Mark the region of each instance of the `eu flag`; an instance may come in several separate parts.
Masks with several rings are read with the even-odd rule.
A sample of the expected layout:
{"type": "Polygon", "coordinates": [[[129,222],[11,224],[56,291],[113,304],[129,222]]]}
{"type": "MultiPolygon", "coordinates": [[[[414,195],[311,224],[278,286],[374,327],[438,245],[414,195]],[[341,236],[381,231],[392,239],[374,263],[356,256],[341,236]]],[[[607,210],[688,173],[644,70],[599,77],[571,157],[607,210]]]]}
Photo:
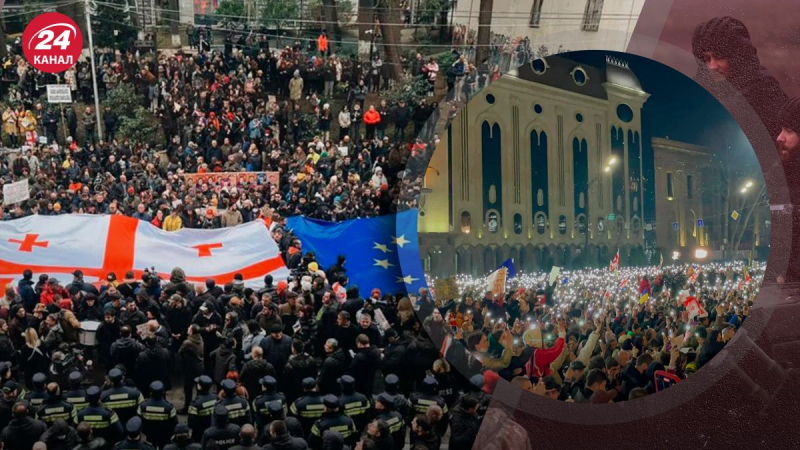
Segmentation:
{"type": "Polygon", "coordinates": [[[393,214],[373,218],[357,219],[339,222],[330,222],[298,216],[287,218],[287,227],[303,242],[303,252],[313,251],[321,267],[326,269],[335,264],[338,255],[345,255],[346,259],[345,267],[350,285],[358,285],[362,296],[368,295],[370,289],[377,288],[384,293],[416,293],[420,287],[426,287],[420,260],[417,233],[417,208],[393,214]]]}
{"type": "Polygon", "coordinates": [[[501,264],[498,268],[499,269],[505,267],[507,270],[507,275],[509,279],[515,277],[517,273],[517,272],[512,259],[510,258],[509,258],[501,264]]]}

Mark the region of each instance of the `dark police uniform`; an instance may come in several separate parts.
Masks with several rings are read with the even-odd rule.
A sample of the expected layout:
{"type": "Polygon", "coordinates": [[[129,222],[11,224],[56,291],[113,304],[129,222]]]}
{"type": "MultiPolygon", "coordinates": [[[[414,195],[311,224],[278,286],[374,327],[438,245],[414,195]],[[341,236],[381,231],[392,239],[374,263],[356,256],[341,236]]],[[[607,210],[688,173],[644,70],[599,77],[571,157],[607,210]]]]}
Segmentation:
{"type": "Polygon", "coordinates": [[[364,395],[355,391],[355,379],[349,375],[345,375],[340,378],[340,383],[342,390],[342,394],[339,398],[339,408],[342,413],[353,420],[358,430],[364,430],[370,419],[371,413],[371,401],[364,395]]]}
{"type": "Polygon", "coordinates": [[[123,374],[119,369],[112,369],[109,373],[109,377],[113,385],[112,387],[103,391],[101,395],[101,402],[108,408],[117,413],[119,420],[125,423],[136,415],[138,407],[144,400],[140,391],[134,387],[122,386],[123,374]]]}
{"type": "Polygon", "coordinates": [[[60,395],[56,395],[48,398],[39,408],[36,414],[37,419],[42,421],[50,427],[56,420],[62,419],[68,422],[71,419],[73,410],[74,409],[72,405],[62,400],[60,395]]]}
{"type": "Polygon", "coordinates": [[[233,380],[226,379],[222,381],[221,386],[225,397],[218,402],[228,410],[228,421],[240,427],[244,425],[252,422],[250,407],[249,403],[243,398],[235,394],[236,385],[233,380]]]}
{"type": "Polygon", "coordinates": [[[171,437],[176,424],[178,424],[177,413],[173,405],[163,398],[165,388],[163,383],[159,381],[154,381],[150,386],[151,398],[140,404],[138,410],[138,415],[142,418],[143,426],[143,432],[154,446],[158,447],[162,447],[170,443],[171,437]]]}
{"type": "Polygon", "coordinates": [[[324,399],[324,405],[328,410],[328,412],[323,413],[322,417],[316,421],[312,427],[308,442],[310,448],[316,450],[321,450],[323,442],[322,435],[328,430],[340,433],[344,439],[346,445],[353,447],[356,443],[359,437],[353,420],[338,411],[339,405],[339,401],[337,397],[332,395],[327,395],[324,399]]]}
{"type": "Polygon", "coordinates": [[[317,419],[321,418],[324,411],[323,395],[319,392],[309,391],[317,385],[313,378],[307,378],[302,381],[302,386],[305,391],[305,395],[296,400],[290,407],[290,413],[298,419],[302,426],[305,434],[309,433],[314,423],[317,419]]]}
{"type": "Polygon", "coordinates": [[[69,374],[69,384],[71,389],[63,395],[64,400],[73,405],[74,411],[78,412],[90,404],[86,398],[86,390],[79,388],[83,378],[80,372],[73,372],[69,374]]]}
{"type": "Polygon", "coordinates": [[[411,416],[411,407],[409,401],[403,394],[399,393],[399,377],[393,374],[389,374],[384,378],[385,389],[385,393],[391,397],[395,405],[394,410],[400,414],[405,418],[411,416]]]}
{"type": "Polygon", "coordinates": [[[132,417],[126,424],[125,430],[127,435],[126,439],[116,444],[113,448],[113,450],[155,450],[155,447],[153,446],[142,437],[141,432],[143,425],[142,420],[138,417],[132,417]]]}
{"type": "Polygon", "coordinates": [[[436,425],[437,431],[441,437],[446,430],[449,423],[449,417],[447,404],[443,398],[435,394],[438,384],[437,380],[433,377],[427,377],[423,380],[422,391],[411,396],[410,401],[413,414],[426,414],[428,409],[432,405],[437,405],[442,409],[443,417],[436,425]]]}
{"type": "Polygon", "coordinates": [[[210,377],[204,375],[193,379],[198,385],[198,392],[197,396],[191,403],[188,409],[188,418],[187,423],[192,432],[192,439],[198,442],[205,432],[211,425],[211,420],[214,408],[218,401],[217,396],[208,392],[213,383],[210,377]]]}
{"type": "Polygon", "coordinates": [[[270,423],[272,419],[272,415],[269,410],[269,404],[272,402],[279,402],[284,415],[287,413],[286,397],[283,393],[275,391],[277,384],[276,378],[270,376],[266,376],[259,380],[265,392],[253,400],[252,408],[254,419],[260,433],[266,424],[270,423]]]}
{"type": "Polygon", "coordinates": [[[203,448],[206,448],[210,442],[214,442],[221,450],[226,450],[232,447],[238,443],[240,427],[234,424],[228,423],[228,411],[223,405],[219,404],[214,409],[213,416],[214,426],[205,430],[202,435],[201,444],[203,448]]]}
{"type": "Polygon", "coordinates": [[[73,411],[73,421],[76,426],[81,422],[86,422],[92,429],[95,436],[103,438],[108,442],[117,442],[123,437],[123,430],[122,425],[115,412],[99,404],[100,397],[101,393],[99,387],[92,386],[87,389],[87,394],[88,406],[79,411],[73,411]]]}
{"type": "MultiPolygon", "coordinates": [[[[39,408],[48,396],[45,391],[46,375],[41,373],[35,373],[32,378],[32,384],[33,390],[32,392],[28,392],[24,395],[24,399],[30,404],[31,410],[34,414],[39,408]]],[[[17,396],[20,401],[22,396],[17,396]]]]}
{"type": "Polygon", "coordinates": [[[388,425],[390,433],[394,441],[394,446],[395,450],[402,450],[405,444],[406,430],[406,426],[403,417],[399,412],[395,411],[396,405],[395,400],[391,394],[383,393],[377,397],[376,402],[380,402],[383,406],[383,411],[378,412],[375,419],[382,420],[388,425]]]}

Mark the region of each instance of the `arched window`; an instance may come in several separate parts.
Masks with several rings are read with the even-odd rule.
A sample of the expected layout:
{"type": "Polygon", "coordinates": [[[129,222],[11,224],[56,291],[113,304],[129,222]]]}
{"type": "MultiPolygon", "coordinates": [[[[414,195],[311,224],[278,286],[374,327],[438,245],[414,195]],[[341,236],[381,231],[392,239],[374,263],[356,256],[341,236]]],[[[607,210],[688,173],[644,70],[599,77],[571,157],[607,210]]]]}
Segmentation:
{"type": "Polygon", "coordinates": [[[522,216],[518,213],[514,215],[514,230],[515,234],[521,234],[522,232],[523,227],[522,222],[522,216]]]}
{"type": "Polygon", "coordinates": [[[585,215],[582,214],[578,216],[577,221],[577,228],[580,234],[583,235],[586,233],[587,229],[586,219],[585,215]]]}
{"type": "Polygon", "coordinates": [[[469,212],[465,211],[463,211],[461,215],[461,229],[462,233],[467,234],[469,234],[471,230],[471,216],[469,212]]]}
{"type": "Polygon", "coordinates": [[[536,215],[536,225],[537,231],[539,235],[544,235],[546,230],[546,216],[541,213],[536,215]]]}
{"type": "Polygon", "coordinates": [[[567,230],[566,217],[562,214],[559,218],[559,226],[558,224],[560,234],[565,235],[567,230]]]}
{"type": "Polygon", "coordinates": [[[490,233],[497,233],[499,226],[499,217],[497,213],[493,211],[490,211],[487,217],[487,226],[490,233]]]}

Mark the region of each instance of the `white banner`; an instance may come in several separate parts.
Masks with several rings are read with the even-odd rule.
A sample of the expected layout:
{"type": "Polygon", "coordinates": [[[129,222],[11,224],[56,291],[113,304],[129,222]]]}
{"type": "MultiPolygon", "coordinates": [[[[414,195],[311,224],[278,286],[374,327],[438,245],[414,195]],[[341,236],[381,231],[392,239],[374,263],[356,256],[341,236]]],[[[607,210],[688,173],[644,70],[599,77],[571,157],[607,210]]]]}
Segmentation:
{"type": "Polygon", "coordinates": [[[71,91],[69,85],[47,85],[47,101],[50,103],[72,103],[71,91]]]}
{"type": "Polygon", "coordinates": [[[499,294],[501,295],[504,294],[507,271],[506,267],[503,267],[490,274],[487,280],[487,288],[491,293],[496,295],[499,294]]]}
{"type": "Polygon", "coordinates": [[[22,180],[14,183],[6,184],[3,187],[4,204],[9,205],[21,202],[29,199],[30,197],[28,178],[22,180]]]}

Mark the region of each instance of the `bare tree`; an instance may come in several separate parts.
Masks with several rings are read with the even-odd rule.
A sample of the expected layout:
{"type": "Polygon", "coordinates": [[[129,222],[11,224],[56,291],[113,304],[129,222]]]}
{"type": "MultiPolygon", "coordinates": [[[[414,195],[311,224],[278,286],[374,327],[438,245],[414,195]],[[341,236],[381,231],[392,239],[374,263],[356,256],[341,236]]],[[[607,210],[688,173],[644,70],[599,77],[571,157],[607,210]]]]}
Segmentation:
{"type": "MultiPolygon", "coordinates": [[[[322,10],[323,20],[327,25],[328,30],[333,32],[333,36],[335,36],[335,41],[341,42],[342,36],[341,28],[339,23],[337,7],[335,0],[322,0],[322,10]]],[[[331,51],[333,53],[333,47],[330,43],[331,51]]]]}
{"type": "Polygon", "coordinates": [[[377,16],[383,41],[384,55],[384,64],[389,64],[393,80],[399,80],[402,74],[401,60],[400,55],[400,42],[402,25],[400,0],[380,0],[376,9],[377,16]]]}
{"type": "Polygon", "coordinates": [[[480,4],[479,19],[478,17],[479,27],[477,37],[476,62],[478,65],[490,56],[491,27],[493,7],[493,0],[481,0],[480,4]]]}

